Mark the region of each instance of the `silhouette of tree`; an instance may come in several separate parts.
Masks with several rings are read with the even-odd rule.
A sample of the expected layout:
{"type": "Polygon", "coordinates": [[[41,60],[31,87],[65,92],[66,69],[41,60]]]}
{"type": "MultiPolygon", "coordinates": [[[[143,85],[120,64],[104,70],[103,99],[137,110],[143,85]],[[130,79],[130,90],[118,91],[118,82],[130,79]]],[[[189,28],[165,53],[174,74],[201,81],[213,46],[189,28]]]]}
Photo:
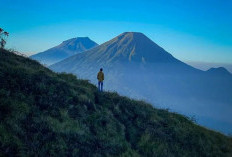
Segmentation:
{"type": "Polygon", "coordinates": [[[4,48],[4,47],[6,43],[6,39],[9,35],[9,33],[5,31],[1,28],[0,29],[0,48],[4,48]]]}

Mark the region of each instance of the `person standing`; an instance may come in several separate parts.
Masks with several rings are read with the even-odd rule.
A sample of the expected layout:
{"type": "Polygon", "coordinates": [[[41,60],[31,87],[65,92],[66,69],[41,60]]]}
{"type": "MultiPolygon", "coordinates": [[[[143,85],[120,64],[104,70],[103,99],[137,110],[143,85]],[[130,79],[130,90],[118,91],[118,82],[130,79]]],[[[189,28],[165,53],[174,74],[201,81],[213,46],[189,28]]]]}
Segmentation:
{"type": "Polygon", "coordinates": [[[103,90],[103,85],[104,75],[103,70],[101,67],[100,70],[97,75],[98,83],[98,89],[101,93],[103,90]]]}

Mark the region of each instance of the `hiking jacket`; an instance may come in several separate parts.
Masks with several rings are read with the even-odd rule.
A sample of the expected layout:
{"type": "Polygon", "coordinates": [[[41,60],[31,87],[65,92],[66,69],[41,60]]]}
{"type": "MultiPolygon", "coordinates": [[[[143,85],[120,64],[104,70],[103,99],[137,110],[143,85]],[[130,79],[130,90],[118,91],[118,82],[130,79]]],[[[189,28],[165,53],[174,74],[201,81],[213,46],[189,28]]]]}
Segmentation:
{"type": "Polygon", "coordinates": [[[104,73],[100,71],[99,70],[97,77],[98,81],[102,82],[104,79],[104,73]]]}

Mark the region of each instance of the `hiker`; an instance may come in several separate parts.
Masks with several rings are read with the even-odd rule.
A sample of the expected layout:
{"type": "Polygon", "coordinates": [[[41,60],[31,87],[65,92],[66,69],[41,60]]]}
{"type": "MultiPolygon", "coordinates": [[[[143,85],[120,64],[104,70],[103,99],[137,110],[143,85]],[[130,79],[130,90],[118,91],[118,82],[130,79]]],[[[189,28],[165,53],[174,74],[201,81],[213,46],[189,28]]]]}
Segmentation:
{"type": "Polygon", "coordinates": [[[98,88],[101,93],[103,90],[103,85],[104,75],[103,70],[104,69],[100,68],[100,72],[99,70],[97,77],[98,81],[98,88]]]}

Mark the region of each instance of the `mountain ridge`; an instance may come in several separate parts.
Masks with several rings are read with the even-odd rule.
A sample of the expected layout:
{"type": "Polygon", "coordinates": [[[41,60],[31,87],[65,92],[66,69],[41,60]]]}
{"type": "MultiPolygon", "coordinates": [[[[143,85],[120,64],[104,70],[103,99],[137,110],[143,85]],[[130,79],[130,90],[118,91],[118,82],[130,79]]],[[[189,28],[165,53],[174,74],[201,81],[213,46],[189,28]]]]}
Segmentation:
{"type": "Polygon", "coordinates": [[[64,59],[69,57],[75,54],[80,53],[87,50],[97,46],[98,44],[91,40],[90,38],[86,37],[75,37],[77,38],[72,38],[64,41],[60,44],[45,51],[38,53],[34,55],[30,56],[30,58],[37,60],[44,64],[49,65],[53,64],[64,59]]]}
{"type": "Polygon", "coordinates": [[[206,71],[207,72],[212,74],[223,75],[232,75],[226,68],[222,67],[217,67],[219,68],[211,68],[206,71]]]}
{"type": "MultiPolygon", "coordinates": [[[[201,70],[194,68],[179,60],[175,58],[169,53],[155,43],[143,34],[143,33],[137,32],[125,32],[93,49],[86,51],[88,53],[82,54],[77,54],[59,62],[68,62],[69,58],[71,63],[74,60],[80,60],[80,62],[86,62],[94,63],[93,60],[97,60],[97,63],[104,65],[108,65],[111,61],[113,65],[115,62],[125,63],[139,63],[143,65],[149,62],[152,64],[165,64],[176,64],[176,67],[180,65],[186,69],[201,72],[201,70]],[[88,57],[88,61],[84,60],[88,57]]],[[[61,64],[58,62],[50,66],[51,68],[59,64],[61,64]]],[[[62,67],[59,68],[62,69],[62,67]]]]}

